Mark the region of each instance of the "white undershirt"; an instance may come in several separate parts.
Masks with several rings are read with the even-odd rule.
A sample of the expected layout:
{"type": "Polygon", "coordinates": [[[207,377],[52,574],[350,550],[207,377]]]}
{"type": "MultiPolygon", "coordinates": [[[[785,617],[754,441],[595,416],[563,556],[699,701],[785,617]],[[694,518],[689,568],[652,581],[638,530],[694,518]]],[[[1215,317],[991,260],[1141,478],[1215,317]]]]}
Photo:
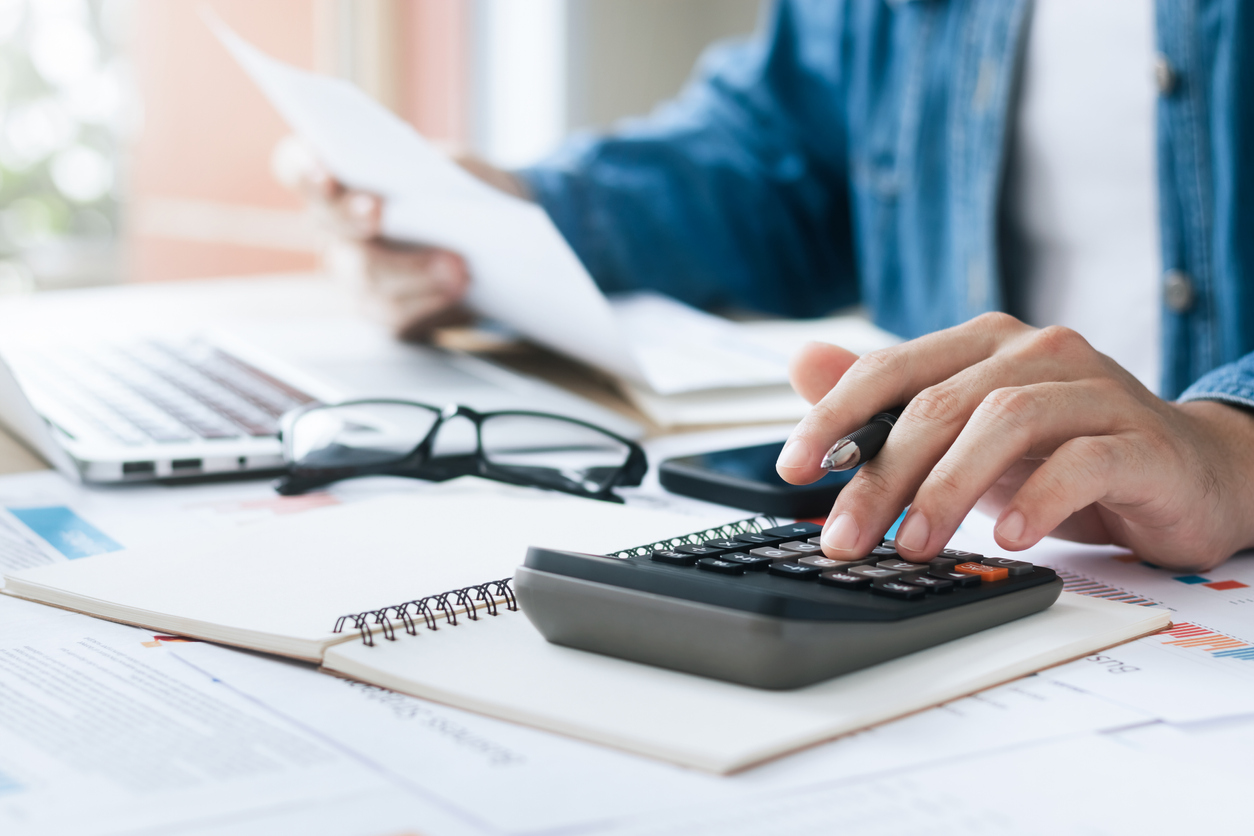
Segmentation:
{"type": "Polygon", "coordinates": [[[1061,324],[1080,332],[1094,347],[1116,360],[1156,393],[1160,389],[1161,349],[1160,255],[1155,166],[1153,0],[1036,0],[1029,32],[1009,175],[1008,215],[1018,243],[1018,281],[1023,281],[1026,320],[1033,325],[1061,324]]]}

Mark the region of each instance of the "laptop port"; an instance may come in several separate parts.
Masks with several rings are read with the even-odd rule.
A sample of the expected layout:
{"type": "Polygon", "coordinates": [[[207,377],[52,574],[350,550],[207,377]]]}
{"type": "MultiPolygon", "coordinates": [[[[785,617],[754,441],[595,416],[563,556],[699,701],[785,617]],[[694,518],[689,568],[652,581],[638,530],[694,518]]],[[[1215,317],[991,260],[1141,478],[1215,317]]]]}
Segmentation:
{"type": "Polygon", "coordinates": [[[194,470],[200,470],[202,467],[202,459],[195,458],[191,459],[173,460],[171,464],[172,470],[176,472],[194,470]]]}
{"type": "Polygon", "coordinates": [[[156,470],[155,462],[149,461],[139,461],[135,462],[124,462],[122,465],[122,471],[123,475],[147,474],[154,474],[156,470]]]}

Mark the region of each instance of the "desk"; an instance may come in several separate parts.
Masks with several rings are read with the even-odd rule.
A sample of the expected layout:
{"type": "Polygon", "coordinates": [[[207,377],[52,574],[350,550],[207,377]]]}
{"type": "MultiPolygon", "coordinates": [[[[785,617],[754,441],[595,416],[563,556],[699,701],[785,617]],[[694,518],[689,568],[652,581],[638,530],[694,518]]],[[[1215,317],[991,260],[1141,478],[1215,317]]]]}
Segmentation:
{"type": "MultiPolygon", "coordinates": [[[[1169,723],[1147,710],[1092,695],[1067,680],[1039,676],[814,749],[736,777],[713,778],[410,698],[352,686],[299,665],[208,645],[163,645],[149,633],[0,597],[0,686],[7,686],[4,651],[27,645],[47,657],[83,655],[83,643],[118,654],[164,687],[189,689],[165,704],[213,707],[223,737],[204,741],[205,750],[237,752],[250,774],[189,788],[175,784],[188,771],[178,752],[149,747],[136,768],[132,740],[122,736],[90,751],[103,760],[89,781],[67,767],[42,784],[28,780],[31,817],[83,803],[89,815],[70,826],[13,832],[96,834],[140,831],[215,836],[285,833],[375,836],[420,832],[435,836],[553,832],[607,836],[686,833],[732,836],[799,832],[886,833],[1091,833],[1230,832],[1248,829],[1241,799],[1254,775],[1247,752],[1254,746],[1254,725],[1235,708],[1210,718],[1203,710],[1169,723]],[[147,776],[119,789],[106,776],[111,757],[118,771],[147,776]],[[243,738],[269,741],[286,755],[240,748],[243,738]],[[72,782],[82,795],[57,795],[58,781],[72,782]]],[[[229,285],[198,284],[85,292],[81,315],[83,323],[100,317],[92,301],[145,297],[144,306],[118,313],[119,327],[132,327],[155,317],[194,319],[242,313],[213,301],[229,285]]],[[[303,316],[339,316],[337,297],[299,277],[245,285],[254,295],[246,316],[302,311],[303,316]]],[[[1196,648],[1174,648],[1175,700],[1186,705],[1244,669],[1208,664],[1196,648]]],[[[27,768],[0,745],[0,815],[4,814],[27,768]]],[[[33,456],[0,436],[0,474],[42,467],[33,456]]],[[[256,482],[194,489],[220,491],[200,506],[217,510],[231,491],[267,492],[256,482]]],[[[0,691],[0,741],[5,737],[12,691],[0,691]]],[[[20,313],[0,310],[0,329],[23,327],[20,313]]],[[[28,482],[45,497],[52,496],[50,485],[28,482]]],[[[134,494],[129,490],[106,497],[115,504],[134,494]]],[[[178,496],[180,488],[137,489],[178,496]]]]}

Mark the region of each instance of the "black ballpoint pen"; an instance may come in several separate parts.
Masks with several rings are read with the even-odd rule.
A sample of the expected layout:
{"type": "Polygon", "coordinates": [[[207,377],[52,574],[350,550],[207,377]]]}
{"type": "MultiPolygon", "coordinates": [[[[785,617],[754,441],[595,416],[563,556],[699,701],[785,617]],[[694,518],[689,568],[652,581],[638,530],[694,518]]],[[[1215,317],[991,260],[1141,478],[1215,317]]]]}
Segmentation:
{"type": "Polygon", "coordinates": [[[882,448],[902,410],[900,408],[892,411],[879,413],[872,417],[866,425],[836,442],[821,461],[821,467],[830,471],[842,471],[851,469],[873,458],[882,448]]]}

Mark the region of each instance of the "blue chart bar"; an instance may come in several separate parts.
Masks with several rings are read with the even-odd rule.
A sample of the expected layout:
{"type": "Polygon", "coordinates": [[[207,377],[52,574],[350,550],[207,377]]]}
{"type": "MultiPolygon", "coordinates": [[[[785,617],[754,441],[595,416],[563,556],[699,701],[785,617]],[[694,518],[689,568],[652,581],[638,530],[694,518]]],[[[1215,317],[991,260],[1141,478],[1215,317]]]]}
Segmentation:
{"type": "Polygon", "coordinates": [[[50,544],[68,559],[76,559],[121,550],[122,546],[77,515],[73,510],[64,506],[52,506],[32,508],[8,508],[12,514],[34,532],[50,544]]]}

